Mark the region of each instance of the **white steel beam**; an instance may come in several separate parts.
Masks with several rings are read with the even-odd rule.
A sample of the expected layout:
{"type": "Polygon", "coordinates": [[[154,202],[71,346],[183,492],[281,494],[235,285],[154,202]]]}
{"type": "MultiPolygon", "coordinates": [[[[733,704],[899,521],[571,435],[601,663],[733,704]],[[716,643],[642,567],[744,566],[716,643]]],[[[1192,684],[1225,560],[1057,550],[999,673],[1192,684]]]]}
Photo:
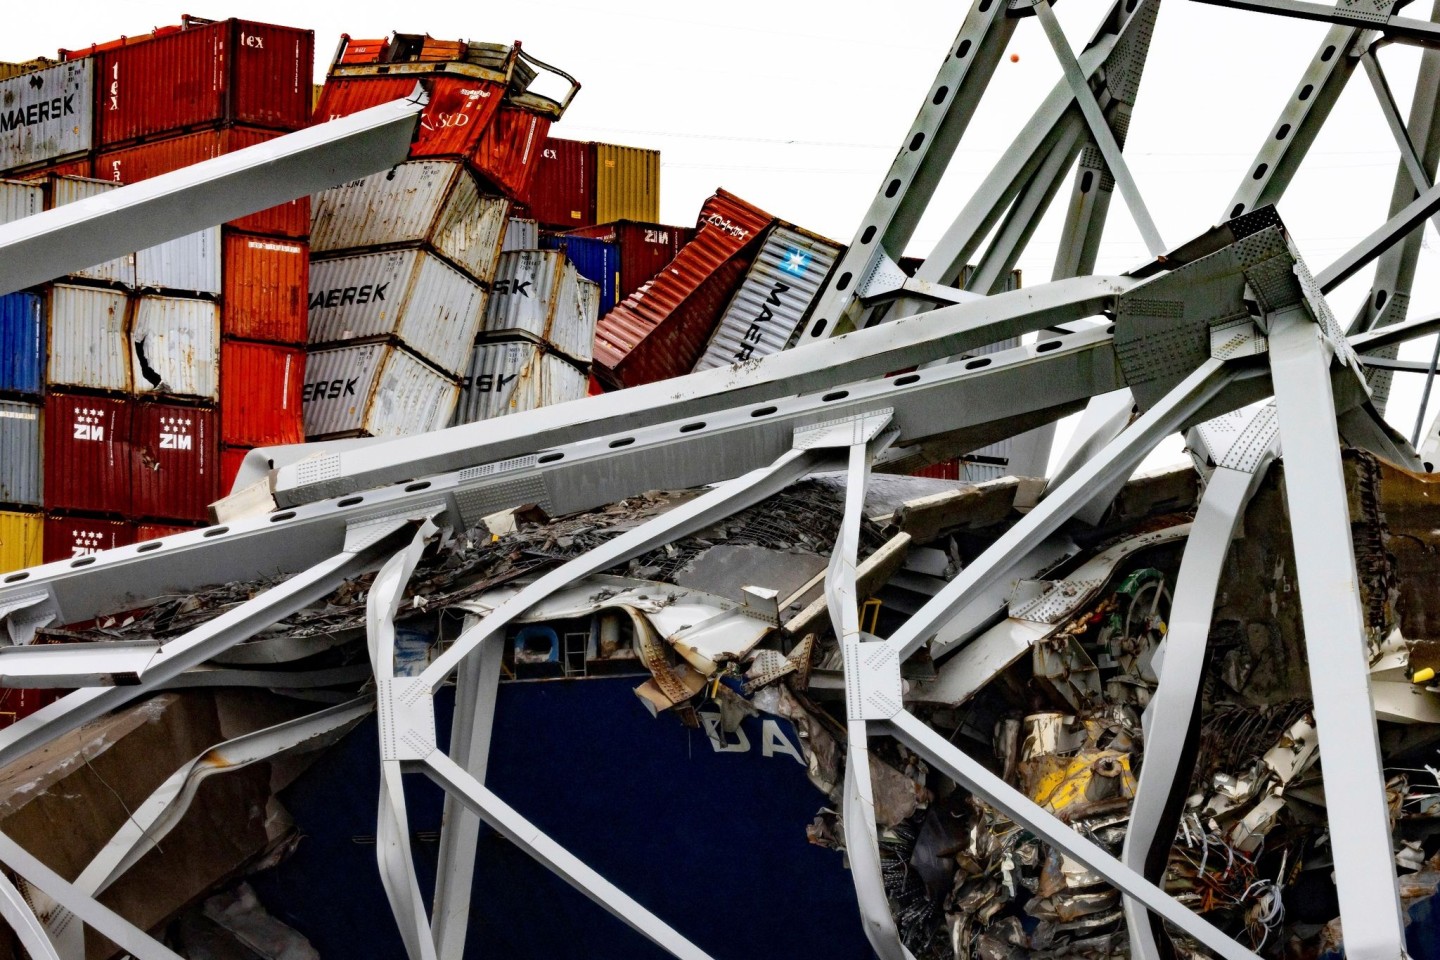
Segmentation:
{"type": "Polygon", "coordinates": [[[25,898],[7,875],[0,873],[0,915],[15,934],[16,938],[32,960],[61,960],[44,927],[25,898]]]}

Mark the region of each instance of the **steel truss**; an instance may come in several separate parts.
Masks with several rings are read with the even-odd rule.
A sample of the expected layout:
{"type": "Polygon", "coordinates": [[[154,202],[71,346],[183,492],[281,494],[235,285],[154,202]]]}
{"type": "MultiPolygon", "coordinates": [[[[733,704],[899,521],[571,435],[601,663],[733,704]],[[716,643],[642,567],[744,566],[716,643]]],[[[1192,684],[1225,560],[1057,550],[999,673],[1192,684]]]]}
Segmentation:
{"type": "MultiPolygon", "coordinates": [[[[1435,24],[1396,16],[1392,2],[1365,16],[1301,0],[1215,0],[1335,22],[1225,213],[1225,223],[1167,251],[1122,153],[1159,0],[1119,0],[1081,53],[1072,52],[1046,0],[975,0],[908,136],[796,348],[756,362],[408,440],[334,445],[303,461],[294,450],[262,451],[277,509],[210,528],[0,577],[0,611],[10,644],[0,649],[0,684],[81,688],[0,733],[0,765],[149,692],[189,683],[256,683],[241,670],[204,670],[207,661],[364,573],[374,573],[365,622],[381,741],[376,862],[410,958],[454,957],[464,949],[478,828],[482,821],[671,955],[701,959],[708,954],[548,837],[484,786],[505,626],[559,589],[714,523],[823,468],[847,471],[844,521],[823,583],[832,627],[843,654],[848,735],[843,823],[861,918],[878,957],[909,958],[884,897],[867,752],[875,737],[893,736],[941,772],[1122,891],[1134,956],[1161,957],[1162,921],[1227,959],[1255,955],[1157,887],[1184,783],[1183,737],[1195,712],[1219,574],[1248,500],[1283,447],[1294,542],[1322,756],[1331,760],[1327,797],[1347,955],[1360,959],[1403,956],[1404,941],[1340,459],[1342,441],[1413,468],[1416,450],[1384,424],[1376,373],[1409,369],[1392,358],[1399,342],[1434,333],[1440,320],[1405,318],[1422,225],[1440,209],[1434,178],[1440,127],[1432,122],[1440,71],[1428,54],[1407,125],[1374,56],[1383,42],[1434,43],[1435,24]],[[961,682],[975,689],[991,676],[963,656],[1018,579],[1034,578],[1071,550],[1061,527],[1093,521],[1156,443],[1184,431],[1206,481],[1180,571],[1158,688],[1146,719],[1147,755],[1122,856],[1112,857],[917,719],[900,665],[919,650],[967,667],[961,682]],[[861,509],[872,469],[903,469],[1027,434],[1012,450],[1044,463],[1049,435],[1030,432],[1084,409],[1082,425],[1038,505],[884,640],[861,630],[856,569],[861,509]],[[496,511],[536,502],[553,515],[585,510],[656,488],[713,486],[709,491],[542,576],[467,628],[419,677],[396,673],[394,621],[424,548],[496,511]],[[1387,219],[1355,248],[1313,277],[1274,208],[1356,64],[1365,66],[1402,155],[1387,219]],[[1036,17],[1065,74],[912,280],[895,267],[1019,20],[1036,17]],[[289,578],[165,645],[30,645],[36,629],[135,606],[148,598],[263,577],[289,578]],[[436,897],[426,905],[414,872],[401,776],[425,774],[447,794],[436,897]],[[1071,204],[1052,282],[1010,293],[996,292],[1073,166],[1071,204]],[[1115,186],[1155,258],[1124,276],[1091,276],[1115,186]],[[1331,313],[1324,292],[1377,260],[1376,291],[1347,332],[1331,313]],[[454,678],[458,699],[448,752],[438,748],[433,695],[454,678]],[[967,291],[955,288],[961,267],[979,254],[967,291]]],[[[266,144],[272,152],[164,177],[0,231],[0,288],[84,264],[54,251],[79,233],[119,236],[127,246],[160,241],[399,161],[419,107],[394,104],[266,144]],[[281,156],[286,176],[256,176],[281,156]],[[304,158],[329,157],[319,173],[304,158]]],[[[0,911],[31,955],[76,960],[84,950],[76,917],[144,960],[175,955],[94,900],[181,816],[198,779],[218,768],[201,757],[174,775],[72,885],[0,835],[0,861],[61,907],[42,924],[13,885],[0,879],[0,911]]],[[[325,742],[371,708],[367,701],[341,705],[212,749],[226,767],[325,742]]],[[[82,247],[85,264],[124,251],[82,247]]]]}

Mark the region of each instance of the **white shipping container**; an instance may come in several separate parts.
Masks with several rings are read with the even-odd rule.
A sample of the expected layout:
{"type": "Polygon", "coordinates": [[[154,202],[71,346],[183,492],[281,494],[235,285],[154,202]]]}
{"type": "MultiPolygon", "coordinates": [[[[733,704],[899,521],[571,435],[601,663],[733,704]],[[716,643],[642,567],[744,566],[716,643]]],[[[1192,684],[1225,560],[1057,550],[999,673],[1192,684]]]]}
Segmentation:
{"type": "Polygon", "coordinates": [[[313,350],[308,353],[302,398],[305,433],[308,439],[362,435],[382,437],[408,436],[443,428],[450,422],[459,389],[455,380],[442,375],[403,348],[385,343],[369,343],[313,350]]]}
{"type": "Polygon", "coordinates": [[[93,76],[93,59],[84,57],[0,81],[0,168],[8,169],[44,162],[90,150],[92,146],[93,76]]]}
{"type": "MultiPolygon", "coordinates": [[[[70,176],[55,176],[50,178],[50,205],[52,209],[77,201],[102,194],[120,187],[120,183],[70,176]]],[[[92,267],[73,272],[70,276],[119,283],[130,287],[135,281],[135,256],[131,253],[92,267]]]]}
{"type": "Polygon", "coordinates": [[[519,250],[531,250],[539,248],[539,226],[537,220],[511,217],[508,221],[501,253],[519,250]]]}
{"type": "Polygon", "coordinates": [[[312,203],[311,252],[360,250],[379,246],[417,243],[429,245],[477,281],[490,282],[506,230],[509,200],[482,195],[473,174],[459,161],[426,161],[405,162],[387,171],[341,185],[316,195],[312,203]]]}
{"type": "Polygon", "coordinates": [[[219,295],[222,291],[222,265],[221,228],[217,226],[181,237],[157,246],[138,251],[135,255],[135,286],[149,288],[180,292],[219,295]]]}
{"type": "Polygon", "coordinates": [[[42,212],[44,208],[44,190],[41,184],[31,181],[0,180],[0,224],[12,222],[42,212]]]}
{"type": "Polygon", "coordinates": [[[772,228],[720,320],[704,353],[694,368],[696,372],[777,353],[788,346],[802,324],[843,248],[833,242],[794,227],[778,224],[772,228]]]}
{"type": "Polygon", "coordinates": [[[582,364],[591,361],[599,303],[599,286],[581,276],[561,251],[522,250],[502,254],[482,327],[482,333],[488,336],[523,334],[539,340],[551,348],[582,364]]]}
{"type": "Polygon", "coordinates": [[[152,393],[218,399],[221,317],[219,305],[211,301],[145,295],[137,299],[131,333],[133,365],[132,381],[136,394],[152,393]]]}
{"type": "Polygon", "coordinates": [[[39,405],[18,401],[0,400],[0,502],[39,506],[42,502],[42,460],[43,454],[42,409],[39,405]]]}
{"type": "Polygon", "coordinates": [[[560,357],[529,341],[483,341],[474,347],[470,369],[461,383],[460,396],[452,425],[474,422],[583,398],[588,391],[588,374],[560,357]]]}
{"type": "Polygon", "coordinates": [[[50,288],[48,310],[48,351],[47,384],[127,392],[130,388],[131,351],[127,331],[127,296],[124,292],[103,288],[56,284],[50,288]]]}
{"type": "Polygon", "coordinates": [[[311,344],[325,344],[390,335],[455,377],[463,371],[484,314],[486,294],[479,284],[432,254],[417,248],[355,255],[312,262],[310,272],[309,339],[311,344]]]}

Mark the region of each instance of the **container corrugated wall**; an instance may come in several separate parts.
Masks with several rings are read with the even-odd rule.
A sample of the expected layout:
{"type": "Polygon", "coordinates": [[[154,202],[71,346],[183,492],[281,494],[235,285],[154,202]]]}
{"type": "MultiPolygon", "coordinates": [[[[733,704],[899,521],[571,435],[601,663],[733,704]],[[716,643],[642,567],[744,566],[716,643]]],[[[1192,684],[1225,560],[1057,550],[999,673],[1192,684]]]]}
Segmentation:
{"type": "Polygon", "coordinates": [[[567,229],[592,225],[595,221],[596,144],[590,142],[548,137],[535,164],[536,170],[527,206],[530,215],[547,227],[567,229]]]}
{"type": "Polygon", "coordinates": [[[779,223],[766,236],[745,277],[722,316],[705,351],[694,369],[700,371],[781,352],[790,344],[808,316],[823,283],[837,261],[843,248],[837,243],[779,223]]]}
{"type": "Polygon", "coordinates": [[[130,375],[131,361],[127,325],[128,298],[124,292],[108,289],[55,283],[49,290],[48,317],[48,362],[46,379],[48,384],[114,391],[129,391],[131,384],[130,375]]]}
{"type": "Polygon", "coordinates": [[[527,341],[487,341],[474,345],[470,368],[461,384],[460,398],[453,423],[463,424],[583,398],[588,388],[588,374],[534,343],[527,341]]]}
{"type": "Polygon", "coordinates": [[[520,333],[534,338],[582,364],[590,362],[598,311],[598,286],[580,276],[574,265],[559,251],[521,250],[502,254],[481,330],[487,335],[520,333]]]}
{"type": "Polygon", "coordinates": [[[44,562],[48,563],[90,555],[134,543],[136,536],[136,525],[128,521],[82,517],[48,516],[44,520],[44,537],[43,550],[44,562]]]}
{"type": "Polygon", "coordinates": [[[129,445],[131,402],[123,399],[51,393],[46,398],[44,408],[44,504],[49,508],[121,513],[128,513],[131,505],[130,460],[129,445]]]}
{"type": "Polygon", "coordinates": [[[534,250],[540,248],[539,224],[535,219],[512,217],[508,219],[501,252],[505,253],[520,250],[534,250]]]}
{"type": "MultiPolygon", "coordinates": [[[[431,101],[422,113],[416,138],[410,149],[410,157],[469,157],[500,107],[505,91],[502,85],[472,77],[447,74],[426,75],[423,80],[431,101]]],[[[348,77],[328,77],[314,115],[317,122],[348,116],[360,110],[409,96],[418,78],[414,75],[400,76],[348,77]]]]}
{"type": "Polygon", "coordinates": [[[145,295],[136,301],[131,335],[133,366],[131,381],[135,392],[185,396],[213,400],[219,397],[220,327],[220,307],[213,301],[145,295]]]}
{"type": "Polygon", "coordinates": [[[297,443],[304,441],[301,399],[307,355],[302,347],[227,341],[222,346],[221,417],[221,439],[224,444],[247,447],[297,443]]]}
{"type": "Polygon", "coordinates": [[[42,212],[44,208],[44,189],[41,183],[11,180],[0,180],[0,223],[9,223],[42,212]]]}
{"type": "Polygon", "coordinates": [[[22,513],[0,510],[0,574],[37,565],[43,562],[43,516],[37,513],[22,513]]]}
{"type": "Polygon", "coordinates": [[[602,143],[596,143],[595,223],[606,223],[619,220],[656,221],[659,217],[660,177],[660,151],[602,143]]]}
{"type": "Polygon", "coordinates": [[[533,183],[536,162],[552,123],[549,118],[503,104],[484,132],[471,157],[471,162],[477,172],[506,196],[523,204],[528,199],[533,183]]]}
{"type": "Polygon", "coordinates": [[[693,237],[695,231],[691,228],[660,224],[631,221],[621,221],[573,231],[566,235],[602,240],[616,245],[619,252],[619,276],[616,294],[617,302],[625,300],[653,278],[672,261],[693,237]]]}
{"type": "Polygon", "coordinates": [[[574,265],[581,276],[597,284],[599,295],[598,315],[603,316],[611,310],[617,301],[620,267],[619,247],[612,241],[570,236],[549,236],[541,239],[542,248],[562,251],[574,265]]]}
{"type": "Polygon", "coordinates": [[[305,431],[309,439],[363,435],[385,437],[407,436],[443,428],[451,419],[458,393],[457,380],[443,376],[399,346],[374,343],[313,350],[308,354],[303,395],[305,431]]]}
{"type": "Polygon", "coordinates": [[[380,252],[311,262],[310,280],[309,340],[313,345],[392,335],[445,371],[459,375],[468,359],[468,350],[479,329],[485,307],[485,292],[476,282],[433,255],[417,249],[380,252]]]}
{"type": "Polygon", "coordinates": [[[0,81],[0,170],[47,162],[70,155],[89,151],[93,145],[93,61],[87,58],[68,62],[0,81]]]}
{"type": "Polygon", "coordinates": [[[0,399],[0,503],[40,506],[43,498],[41,455],[42,449],[42,408],[36,404],[0,399]]]}
{"type": "Polygon", "coordinates": [[[217,412],[212,409],[157,403],[139,403],[133,409],[131,434],[132,472],[132,514],[139,517],[183,519],[202,522],[208,519],[208,505],[219,497],[220,473],[217,412]]]}
{"type": "Polygon", "coordinates": [[[28,292],[17,292],[0,297],[0,390],[37,394],[43,391],[46,356],[45,342],[44,301],[40,295],[28,292]]]}
{"type": "Polygon", "coordinates": [[[306,340],[308,321],[309,259],[305,242],[228,232],[223,241],[224,260],[222,329],[227,335],[248,339],[302,345],[306,340]]]}
{"type": "Polygon", "coordinates": [[[221,229],[217,226],[178,238],[157,246],[138,251],[135,255],[135,285],[139,287],[189,293],[219,295],[222,291],[222,276],[221,229]]]}
{"type": "MultiPolygon", "coordinates": [[[[57,208],[67,204],[105,193],[117,188],[120,184],[87,178],[62,176],[53,178],[50,182],[50,208],[57,208]]],[[[133,286],[135,277],[134,258],[133,253],[81,270],[74,271],[71,275],[85,278],[133,286]]]]}

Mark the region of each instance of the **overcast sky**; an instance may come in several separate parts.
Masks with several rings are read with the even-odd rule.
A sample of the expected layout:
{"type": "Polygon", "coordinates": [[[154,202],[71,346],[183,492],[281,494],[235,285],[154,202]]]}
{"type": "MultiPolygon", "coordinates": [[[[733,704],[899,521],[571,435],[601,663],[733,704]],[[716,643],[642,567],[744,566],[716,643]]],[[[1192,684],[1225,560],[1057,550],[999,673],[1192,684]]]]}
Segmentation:
{"type": "MultiPolygon", "coordinates": [[[[658,148],[662,151],[662,219],[691,224],[703,199],[720,185],[784,218],[847,243],[904,136],[969,5],[935,0],[787,4],[742,0],[722,4],[552,0],[475,4],[397,4],[357,0],[319,6],[263,0],[234,0],[194,14],[243,17],[315,29],[319,83],[342,31],[360,39],[401,31],[486,41],[522,40],[528,52],[571,73],[584,85],[555,134],[658,148]]],[[[1325,31],[1326,26],[1178,0],[1168,0],[1159,17],[1125,153],[1165,242],[1176,246],[1223,218],[1231,197],[1325,31]]],[[[1279,210],[1315,273],[1384,220],[1398,155],[1362,70],[1358,70],[1279,210]]],[[[1061,72],[1034,19],[1021,22],[990,89],[908,253],[923,256],[1061,72]]],[[[180,11],[170,0],[71,1],[60,14],[46,4],[13,4],[0,37],[0,60],[25,59],[178,22],[180,11]]],[[[1097,271],[1120,272],[1146,259],[1145,249],[1117,191],[1097,271]]],[[[1021,263],[1027,285],[1048,280],[1063,215],[1063,199],[1039,229],[1021,263]]],[[[1440,310],[1440,272],[1435,269],[1436,228],[1429,226],[1411,316],[1440,310]]],[[[1380,57],[1403,111],[1407,111],[1420,54],[1414,48],[1391,46],[1380,57]]],[[[1055,10],[1077,50],[1089,38],[1106,6],[1094,0],[1064,0],[1055,10]]],[[[1397,385],[1397,419],[1409,434],[1421,378],[1403,375],[1397,385]]],[[[1337,314],[1347,321],[1370,282],[1368,271],[1331,296],[1337,314]]],[[[1429,345],[1412,345],[1405,355],[1428,359],[1429,345]]]]}

